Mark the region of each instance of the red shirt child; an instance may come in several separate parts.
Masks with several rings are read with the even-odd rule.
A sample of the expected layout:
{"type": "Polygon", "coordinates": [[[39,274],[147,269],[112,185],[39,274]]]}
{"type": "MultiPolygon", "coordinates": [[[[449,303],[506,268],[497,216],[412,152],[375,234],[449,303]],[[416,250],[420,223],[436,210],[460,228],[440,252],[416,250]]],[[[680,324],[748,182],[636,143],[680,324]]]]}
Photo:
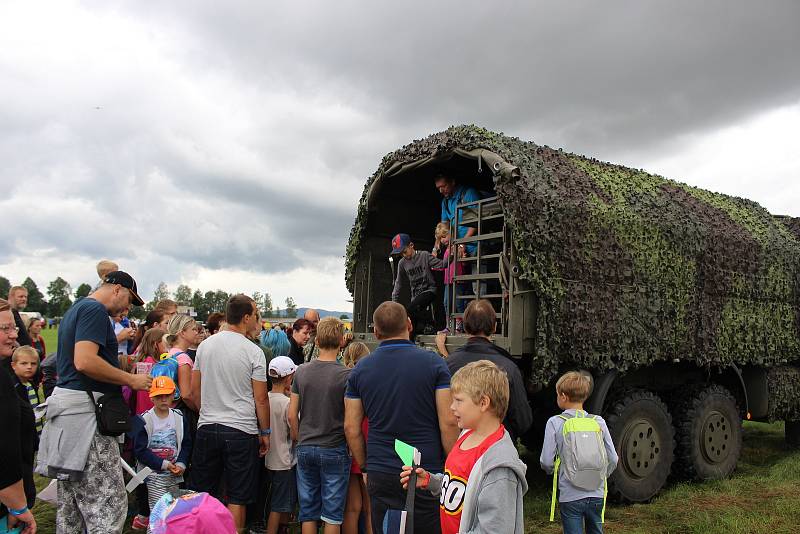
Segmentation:
{"type": "Polygon", "coordinates": [[[445,468],[440,499],[440,521],[442,534],[458,534],[463,504],[470,473],[477,460],[483,455],[490,446],[497,442],[503,437],[505,429],[501,423],[497,431],[487,437],[478,446],[464,450],[460,447],[464,441],[474,430],[468,430],[459,438],[447,457],[445,464],[445,468]]]}
{"type": "MultiPolygon", "coordinates": [[[[450,450],[446,460],[444,473],[434,474],[416,467],[415,487],[426,489],[433,495],[440,497],[440,524],[442,534],[455,534],[460,531],[498,532],[513,534],[523,534],[524,530],[522,497],[527,490],[525,478],[526,465],[520,460],[516,448],[501,422],[505,416],[509,397],[508,379],[505,373],[493,363],[484,360],[470,363],[455,373],[451,379],[451,410],[460,428],[465,430],[450,450]]],[[[400,474],[401,483],[406,489],[413,468],[405,466],[400,474]]]]}

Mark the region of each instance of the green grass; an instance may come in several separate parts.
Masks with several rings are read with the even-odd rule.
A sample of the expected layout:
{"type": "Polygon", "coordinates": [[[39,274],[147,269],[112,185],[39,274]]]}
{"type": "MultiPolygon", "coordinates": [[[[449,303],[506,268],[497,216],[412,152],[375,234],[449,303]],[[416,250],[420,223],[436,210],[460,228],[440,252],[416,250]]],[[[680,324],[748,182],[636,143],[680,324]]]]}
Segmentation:
{"type": "MultiPolygon", "coordinates": [[[[797,511],[800,507],[800,452],[789,451],[784,444],[782,424],[745,423],[743,450],[736,472],[730,479],[703,483],[672,482],[651,503],[632,505],[609,505],[606,514],[605,532],[615,534],[785,534],[797,532],[797,511]]],[[[525,497],[526,530],[530,533],[555,534],[561,532],[560,523],[549,523],[550,481],[538,467],[538,459],[527,457],[529,467],[528,478],[531,489],[525,497]]],[[[55,511],[49,504],[38,502],[34,510],[39,526],[39,532],[49,534],[54,532],[55,511]]],[[[41,490],[50,480],[37,477],[37,485],[41,490]]]]}
{"type": "Polygon", "coordinates": [[[46,349],[48,354],[51,353],[56,352],[57,346],[57,335],[58,329],[56,328],[51,329],[47,328],[42,328],[41,335],[45,342],[46,349]]]}

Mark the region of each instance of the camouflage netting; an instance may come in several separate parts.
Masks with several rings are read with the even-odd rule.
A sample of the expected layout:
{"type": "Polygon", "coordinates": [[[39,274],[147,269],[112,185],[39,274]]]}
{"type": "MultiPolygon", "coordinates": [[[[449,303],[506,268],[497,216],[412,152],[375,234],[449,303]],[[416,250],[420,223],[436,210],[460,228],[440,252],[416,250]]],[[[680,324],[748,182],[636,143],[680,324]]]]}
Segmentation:
{"type": "Polygon", "coordinates": [[[800,389],[800,369],[793,366],[778,366],[770,369],[767,373],[769,397],[769,407],[768,416],[770,421],[781,420],[800,420],[800,398],[797,394],[800,389]]]}
{"type": "Polygon", "coordinates": [[[411,162],[455,149],[488,149],[519,169],[519,177],[504,173],[495,177],[496,189],[519,254],[524,278],[532,284],[541,302],[537,328],[534,380],[546,384],[557,372],[559,362],[572,362],[587,368],[624,370],[661,360],[690,359],[704,366],[750,363],[769,366],[800,359],[800,235],[796,219],[777,219],[753,201],[708,192],[657,176],[537,145],[472,126],[459,126],[417,141],[387,155],[366,185],[347,249],[346,280],[351,293],[360,240],[364,238],[367,224],[366,193],[376,178],[397,162],[411,162]]]}

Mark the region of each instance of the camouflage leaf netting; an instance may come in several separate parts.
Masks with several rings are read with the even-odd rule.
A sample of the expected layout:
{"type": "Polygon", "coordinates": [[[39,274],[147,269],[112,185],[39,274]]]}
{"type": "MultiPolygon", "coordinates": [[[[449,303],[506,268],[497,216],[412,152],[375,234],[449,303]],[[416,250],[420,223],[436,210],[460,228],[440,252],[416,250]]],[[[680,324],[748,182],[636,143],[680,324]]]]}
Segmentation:
{"type": "Polygon", "coordinates": [[[470,150],[484,147],[520,169],[519,177],[501,174],[495,177],[496,189],[519,254],[524,279],[531,283],[540,300],[533,380],[545,384],[557,373],[560,361],[601,370],[615,367],[623,371],[660,360],[689,359],[706,366],[749,363],[768,366],[800,359],[800,226],[797,219],[775,218],[753,201],[713,193],[640,171],[540,146],[471,126],[458,126],[414,142],[386,156],[367,183],[347,248],[346,280],[351,293],[360,240],[364,237],[367,222],[366,194],[373,181],[397,161],[407,163],[457,148],[470,150]]]}
{"type": "Polygon", "coordinates": [[[769,404],[768,417],[770,421],[781,420],[800,420],[800,398],[797,394],[800,389],[800,369],[793,366],[778,366],[770,369],[767,374],[769,397],[769,404]]]}

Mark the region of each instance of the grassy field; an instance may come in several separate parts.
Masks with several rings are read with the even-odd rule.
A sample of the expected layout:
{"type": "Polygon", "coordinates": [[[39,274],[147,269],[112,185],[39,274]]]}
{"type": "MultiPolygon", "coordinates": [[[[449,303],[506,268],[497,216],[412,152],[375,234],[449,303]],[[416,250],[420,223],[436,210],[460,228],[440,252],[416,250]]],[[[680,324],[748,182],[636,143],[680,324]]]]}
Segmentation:
{"type": "Polygon", "coordinates": [[[57,328],[50,329],[48,328],[42,328],[41,334],[45,342],[46,349],[48,354],[56,351],[57,347],[57,328]]]}
{"type": "MultiPolygon", "coordinates": [[[[745,423],[743,452],[737,470],[730,479],[704,483],[672,483],[652,503],[626,506],[610,505],[606,514],[605,532],[617,534],[785,534],[798,532],[797,511],[800,507],[800,452],[787,451],[783,438],[783,424],[745,423]]],[[[551,481],[538,467],[538,459],[526,458],[530,467],[528,477],[531,488],[525,499],[526,529],[528,533],[561,533],[560,523],[549,523],[549,485],[551,481]]],[[[39,525],[39,532],[49,534],[54,532],[54,508],[40,501],[34,509],[39,525]]],[[[50,481],[38,479],[41,488],[50,481]]]]}

